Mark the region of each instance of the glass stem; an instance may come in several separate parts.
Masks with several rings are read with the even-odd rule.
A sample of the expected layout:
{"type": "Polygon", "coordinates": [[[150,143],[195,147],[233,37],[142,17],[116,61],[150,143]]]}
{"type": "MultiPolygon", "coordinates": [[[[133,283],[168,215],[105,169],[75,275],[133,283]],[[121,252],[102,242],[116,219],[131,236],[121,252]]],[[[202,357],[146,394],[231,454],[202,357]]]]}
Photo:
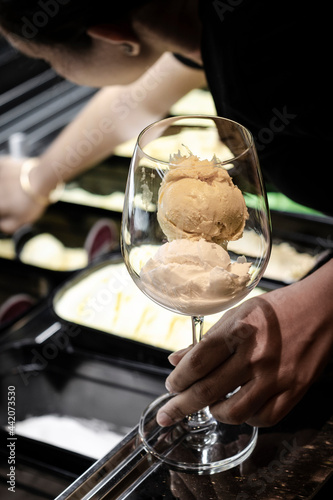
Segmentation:
{"type": "MultiPolygon", "coordinates": [[[[215,428],[216,422],[212,416],[208,406],[200,410],[191,414],[186,417],[186,425],[190,433],[199,433],[205,432],[209,433],[215,428]]],[[[193,345],[195,345],[201,341],[203,334],[204,316],[192,316],[192,325],[193,345]]]]}
{"type": "Polygon", "coordinates": [[[192,316],[191,321],[192,319],[192,331],[193,345],[195,345],[201,341],[203,333],[204,317],[202,316],[192,316]]]}

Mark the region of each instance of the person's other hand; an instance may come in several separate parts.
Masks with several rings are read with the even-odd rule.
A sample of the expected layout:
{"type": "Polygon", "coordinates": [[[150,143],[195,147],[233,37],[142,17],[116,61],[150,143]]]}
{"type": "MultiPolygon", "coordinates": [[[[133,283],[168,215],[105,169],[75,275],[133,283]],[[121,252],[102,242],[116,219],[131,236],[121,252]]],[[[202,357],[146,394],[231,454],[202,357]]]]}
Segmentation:
{"type": "Polygon", "coordinates": [[[185,416],[208,405],[216,420],[231,424],[247,423],[256,426],[272,426],[282,419],[299,401],[327,363],[333,351],[333,329],[332,286],[333,259],[324,266],[302,281],[249,300],[229,311],[213,326],[200,343],[171,355],[169,360],[176,367],[167,379],[166,386],[169,391],[177,394],[158,412],[158,422],[164,427],[180,420],[185,416]],[[238,388],[237,392],[230,397],[225,397],[238,388]]]}
{"type": "Polygon", "coordinates": [[[34,199],[24,192],[20,184],[20,178],[21,166],[26,158],[16,160],[10,156],[0,156],[0,231],[11,234],[26,223],[30,223],[38,219],[44,213],[45,208],[33,200],[34,199]]]}

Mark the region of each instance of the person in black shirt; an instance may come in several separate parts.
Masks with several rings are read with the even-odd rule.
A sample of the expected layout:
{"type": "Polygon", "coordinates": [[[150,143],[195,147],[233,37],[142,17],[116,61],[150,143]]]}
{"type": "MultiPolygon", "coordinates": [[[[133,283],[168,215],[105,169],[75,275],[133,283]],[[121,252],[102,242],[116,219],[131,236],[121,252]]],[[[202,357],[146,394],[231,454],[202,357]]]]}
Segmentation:
{"type": "MultiPolygon", "coordinates": [[[[219,115],[233,119],[248,127],[254,136],[264,175],[281,191],[300,202],[329,214],[333,213],[329,173],[330,144],[332,135],[327,113],[329,98],[327,78],[325,74],[329,16],[326,6],[309,9],[300,1],[229,0],[225,2],[214,0],[167,0],[118,2],[106,1],[50,0],[46,1],[0,0],[0,25],[3,34],[17,49],[30,56],[46,59],[60,74],[78,83],[99,86],[129,83],[138,78],[167,51],[203,66],[219,115]]],[[[248,301],[228,312],[206,335],[203,342],[173,354],[169,361],[176,367],[166,381],[168,390],[179,393],[159,411],[159,424],[167,425],[208,404],[214,416],[227,423],[247,422],[259,426],[271,426],[281,420],[302,397],[333,355],[333,265],[331,261],[302,281],[248,301]],[[240,386],[240,390],[228,399],[224,396],[240,386]]]]}
{"type": "Polygon", "coordinates": [[[201,2],[201,18],[203,22],[202,43],[202,55],[209,85],[215,100],[218,113],[245,125],[254,135],[261,166],[266,178],[282,192],[294,200],[328,214],[333,215],[333,205],[330,184],[322,181],[328,176],[326,169],[328,152],[332,143],[332,126],[328,121],[329,83],[326,57],[329,45],[328,32],[325,28],[325,9],[308,9],[299,1],[288,2],[257,0],[232,1],[227,9],[228,2],[201,2]]]}

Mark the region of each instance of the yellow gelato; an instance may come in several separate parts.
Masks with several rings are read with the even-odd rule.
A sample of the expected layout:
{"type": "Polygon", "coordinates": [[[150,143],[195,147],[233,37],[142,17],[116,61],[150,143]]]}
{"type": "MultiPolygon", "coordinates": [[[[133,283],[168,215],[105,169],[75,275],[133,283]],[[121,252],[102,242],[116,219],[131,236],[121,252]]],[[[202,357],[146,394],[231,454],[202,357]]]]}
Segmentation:
{"type": "Polygon", "coordinates": [[[203,238],[207,241],[222,244],[226,241],[238,240],[242,235],[248,213],[243,196],[238,187],[234,185],[230,176],[226,170],[218,166],[218,160],[214,157],[212,161],[202,160],[193,155],[186,157],[175,154],[171,160],[170,169],[165,176],[160,188],[158,206],[158,220],[162,230],[167,237],[169,241],[179,238],[186,238],[196,240],[203,238]]]}

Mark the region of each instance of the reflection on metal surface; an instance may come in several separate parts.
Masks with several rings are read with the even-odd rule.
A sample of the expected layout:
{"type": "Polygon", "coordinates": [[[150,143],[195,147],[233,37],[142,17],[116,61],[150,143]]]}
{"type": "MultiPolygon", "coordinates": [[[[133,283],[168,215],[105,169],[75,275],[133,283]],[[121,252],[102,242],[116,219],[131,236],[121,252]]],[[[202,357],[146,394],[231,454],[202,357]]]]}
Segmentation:
{"type": "MultiPolygon", "coordinates": [[[[275,500],[313,500],[327,498],[321,495],[322,489],[331,494],[332,485],[330,479],[333,472],[333,404],[330,397],[333,367],[331,364],[320,381],[312,387],[308,393],[291,414],[275,427],[259,430],[258,442],[254,451],[247,460],[235,468],[213,475],[202,475],[177,471],[157,460],[145,450],[137,436],[137,427],[107,456],[98,462],[61,495],[55,500],[95,500],[99,499],[136,500],[150,500],[154,498],[169,500],[177,499],[186,500],[275,500]]],[[[174,436],[169,444],[172,450],[176,443],[174,436]]],[[[183,439],[180,433],[178,439],[183,439]]]]}
{"type": "Polygon", "coordinates": [[[58,497],[56,500],[94,500],[100,498],[106,493],[108,493],[108,498],[117,498],[148,471],[150,470],[154,460],[144,449],[142,445],[138,444],[136,428],[125,437],[121,444],[117,446],[105,457],[97,462],[82,476],[58,497]]]}

